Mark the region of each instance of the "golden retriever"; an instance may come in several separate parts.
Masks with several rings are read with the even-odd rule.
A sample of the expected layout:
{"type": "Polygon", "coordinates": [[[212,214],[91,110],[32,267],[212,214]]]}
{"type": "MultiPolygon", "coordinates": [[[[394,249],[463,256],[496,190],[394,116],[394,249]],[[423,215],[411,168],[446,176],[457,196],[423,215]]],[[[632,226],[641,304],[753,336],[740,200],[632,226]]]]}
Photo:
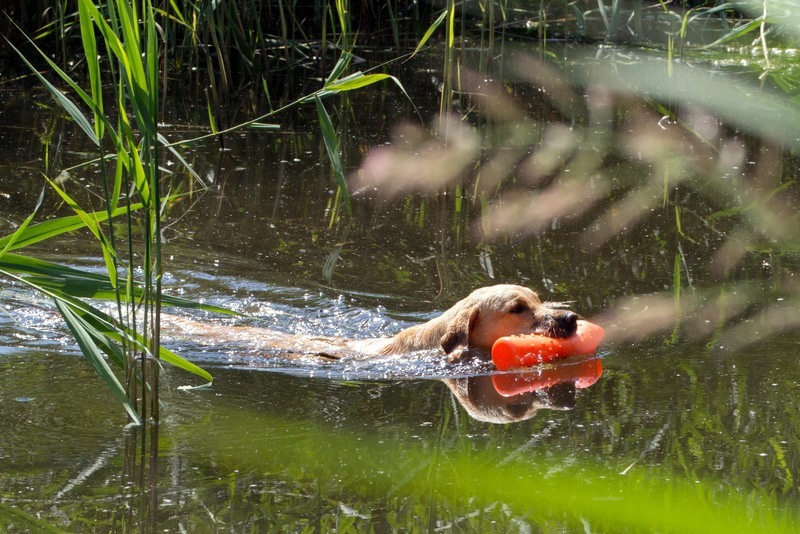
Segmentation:
{"type": "Polygon", "coordinates": [[[234,342],[250,346],[254,349],[264,348],[298,355],[319,356],[333,359],[410,353],[416,351],[441,349],[450,361],[456,361],[469,349],[487,358],[495,341],[502,336],[536,333],[558,338],[568,337],[575,332],[579,316],[572,311],[559,309],[542,302],[534,291],[520,285],[501,284],[477,289],[437,317],[425,323],[407,328],[390,338],[355,340],[336,338],[286,334],[255,327],[231,327],[209,324],[176,317],[166,317],[166,332],[177,330],[207,343],[220,344],[234,342]]]}
{"type": "Polygon", "coordinates": [[[392,337],[378,350],[378,354],[393,354],[440,348],[447,354],[454,357],[457,349],[475,349],[488,353],[497,339],[504,336],[535,333],[557,338],[569,337],[575,332],[579,316],[572,311],[556,309],[544,305],[535,292],[523,286],[504,284],[477,289],[439,316],[423,324],[411,327],[392,337]]]}
{"type": "MultiPolygon", "coordinates": [[[[313,357],[334,360],[345,358],[368,358],[372,356],[404,354],[420,351],[438,350],[453,363],[468,354],[488,360],[493,343],[501,336],[535,333],[557,338],[568,337],[576,331],[579,316],[574,312],[543,303],[534,291],[518,285],[496,285],[476,290],[434,319],[406,329],[390,338],[353,340],[342,338],[287,334],[263,328],[213,324],[172,316],[162,316],[167,335],[190,338],[205,344],[246,347],[248,354],[279,354],[285,357],[313,357]]],[[[511,396],[499,393],[490,374],[442,379],[457,400],[475,420],[492,423],[511,423],[531,418],[540,408],[569,409],[575,404],[575,376],[558,383],[511,396]]]]}

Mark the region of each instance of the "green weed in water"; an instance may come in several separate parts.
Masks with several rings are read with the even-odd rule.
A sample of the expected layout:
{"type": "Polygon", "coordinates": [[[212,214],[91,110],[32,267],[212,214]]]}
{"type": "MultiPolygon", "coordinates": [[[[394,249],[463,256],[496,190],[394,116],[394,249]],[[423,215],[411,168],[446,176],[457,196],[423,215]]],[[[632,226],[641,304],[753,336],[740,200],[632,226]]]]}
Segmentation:
{"type": "Polygon", "coordinates": [[[165,356],[167,360],[210,381],[211,375],[160,346],[159,325],[163,297],[161,287],[163,264],[161,249],[161,223],[166,203],[177,195],[161,193],[161,172],[158,165],[159,147],[165,140],[158,133],[159,52],[154,11],[149,2],[142,3],[140,12],[127,2],[109,2],[100,8],[86,0],[77,2],[90,90],[89,94],[40,50],[41,57],[92,113],[87,117],[77,105],[37,71],[19,51],[15,48],[60,106],[64,108],[97,148],[104,194],[105,212],[96,213],[82,208],[65,189],[70,175],[64,174],[57,180],[45,179],[75,215],[30,226],[31,217],[11,235],[3,239],[2,274],[28,285],[51,297],[78,342],[84,356],[101,378],[122,401],[131,420],[138,424],[149,417],[158,422],[158,365],[153,363],[165,356]],[[88,229],[98,242],[106,265],[107,275],[101,277],[7,253],[80,228],[88,229]],[[110,122],[102,85],[105,79],[98,53],[99,48],[109,51],[104,61],[113,67],[117,123],[110,122]],[[117,317],[113,319],[85,302],[83,298],[110,298],[117,303],[117,317]],[[123,248],[110,221],[116,217],[125,217],[127,232],[123,248]],[[123,369],[124,384],[120,382],[105,361],[105,355],[123,369]],[[134,227],[145,228],[141,241],[136,243],[134,227]],[[103,47],[98,47],[96,35],[101,36],[103,47]],[[138,280],[135,274],[139,268],[143,274],[138,280]]]}
{"type": "MultiPolygon", "coordinates": [[[[87,359],[106,384],[122,399],[129,417],[138,424],[149,415],[158,421],[158,360],[164,360],[210,381],[211,375],[160,346],[160,318],[162,303],[227,313],[222,309],[163,296],[161,284],[164,270],[161,231],[167,205],[182,196],[175,192],[162,192],[162,172],[158,162],[163,149],[185,166],[192,177],[198,177],[178,152],[176,146],[205,138],[206,136],[171,144],[158,131],[160,112],[159,92],[165,46],[159,41],[156,16],[171,17],[147,1],[137,6],[121,0],[96,5],[88,0],[78,1],[78,17],[89,88],[88,92],[30,40],[53,74],[71,89],[73,97],[92,112],[88,114],[35,67],[9,40],[10,45],[56,101],[97,148],[98,157],[84,164],[100,167],[105,210],[101,211],[85,210],[66,189],[75,167],[46,182],[76,215],[32,225],[36,210],[12,234],[0,240],[0,272],[53,298],[87,359]],[[99,244],[108,275],[100,278],[67,268],[8,253],[78,229],[88,229],[99,244]],[[81,298],[104,298],[116,301],[117,317],[113,319],[83,302],[81,298]],[[103,360],[105,355],[124,370],[124,384],[119,381],[103,360]],[[118,236],[110,220],[121,217],[125,219],[125,236],[118,236]],[[114,106],[107,105],[103,84],[111,82],[114,106]],[[143,228],[143,236],[137,241],[137,228],[143,228]],[[110,66],[111,80],[103,67],[110,66]],[[108,117],[115,114],[116,124],[108,117]]],[[[213,83],[208,105],[211,136],[222,138],[229,132],[248,127],[262,128],[263,120],[298,104],[315,102],[326,147],[334,172],[339,198],[350,211],[350,202],[335,129],[321,99],[328,96],[356,90],[390,78],[403,90],[398,80],[387,74],[346,73],[352,56],[347,2],[339,1],[336,5],[340,29],[339,44],[344,51],[322,88],[265,115],[222,129],[217,127],[213,110],[220,102],[213,83]]],[[[223,80],[227,80],[226,67],[231,49],[225,48],[213,26],[227,15],[220,7],[203,13],[212,28],[210,36],[216,49],[223,80]]],[[[171,3],[173,20],[187,28],[188,16],[171,3]]]]}

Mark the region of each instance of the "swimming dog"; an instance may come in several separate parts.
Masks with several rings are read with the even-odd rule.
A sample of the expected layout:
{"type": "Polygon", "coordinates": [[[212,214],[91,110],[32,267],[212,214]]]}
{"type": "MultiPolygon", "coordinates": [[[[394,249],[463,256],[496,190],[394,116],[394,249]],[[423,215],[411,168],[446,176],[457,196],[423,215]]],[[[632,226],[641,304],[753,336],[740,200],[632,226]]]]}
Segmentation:
{"type": "Polygon", "coordinates": [[[435,318],[403,330],[392,337],[354,340],[343,338],[288,334],[258,327],[216,325],[173,316],[164,316],[167,333],[178,331],[206,344],[224,344],[233,342],[250,346],[256,349],[263,348],[291,355],[319,356],[331,359],[401,354],[427,350],[440,350],[452,363],[468,352],[488,356],[495,341],[504,336],[535,333],[557,338],[567,338],[576,331],[579,314],[543,303],[533,290],[519,285],[501,284],[477,289],[435,318]]]}

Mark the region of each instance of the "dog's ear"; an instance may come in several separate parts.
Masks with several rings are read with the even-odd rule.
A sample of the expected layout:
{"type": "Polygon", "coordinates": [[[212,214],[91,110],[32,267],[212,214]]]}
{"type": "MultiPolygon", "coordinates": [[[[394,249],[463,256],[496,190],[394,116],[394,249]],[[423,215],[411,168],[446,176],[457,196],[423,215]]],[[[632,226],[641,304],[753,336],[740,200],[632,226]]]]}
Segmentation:
{"type": "Polygon", "coordinates": [[[440,340],[440,344],[445,353],[449,354],[458,348],[467,348],[469,345],[469,337],[479,313],[479,306],[472,306],[459,312],[447,326],[447,328],[440,340]]]}

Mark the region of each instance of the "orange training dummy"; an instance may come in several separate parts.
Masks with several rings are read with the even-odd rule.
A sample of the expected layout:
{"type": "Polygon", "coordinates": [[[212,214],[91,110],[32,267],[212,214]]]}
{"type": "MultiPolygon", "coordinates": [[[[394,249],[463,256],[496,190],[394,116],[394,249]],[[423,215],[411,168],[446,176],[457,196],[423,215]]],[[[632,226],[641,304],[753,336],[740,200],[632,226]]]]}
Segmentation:
{"type": "Polygon", "coordinates": [[[501,396],[509,397],[539,390],[566,382],[574,383],[576,389],[584,389],[594,384],[601,377],[603,370],[601,361],[598,357],[574,363],[566,363],[559,365],[538,367],[533,370],[521,373],[517,372],[506,374],[494,374],[492,378],[495,389],[501,396]]]}
{"type": "Polygon", "coordinates": [[[596,350],[604,334],[604,329],[598,325],[584,320],[578,320],[576,333],[567,338],[553,338],[536,334],[500,337],[494,344],[492,350],[492,361],[499,370],[504,370],[515,367],[523,367],[543,363],[573,355],[590,354],[596,350]]]}

